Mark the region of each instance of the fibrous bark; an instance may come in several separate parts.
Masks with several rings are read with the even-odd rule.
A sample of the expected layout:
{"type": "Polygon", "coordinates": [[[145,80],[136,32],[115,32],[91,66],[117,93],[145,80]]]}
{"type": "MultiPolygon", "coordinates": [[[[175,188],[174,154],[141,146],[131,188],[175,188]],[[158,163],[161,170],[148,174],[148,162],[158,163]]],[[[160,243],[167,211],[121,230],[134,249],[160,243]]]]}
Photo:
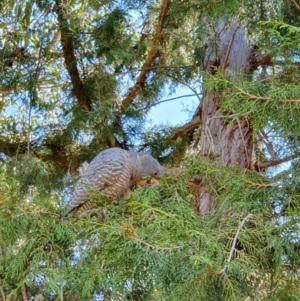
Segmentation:
{"type": "MultiPolygon", "coordinates": [[[[254,164],[253,155],[253,130],[251,126],[251,120],[245,117],[239,117],[233,112],[224,113],[220,111],[222,99],[220,93],[210,86],[205,90],[201,106],[201,136],[200,143],[201,151],[200,155],[205,157],[214,158],[222,164],[232,167],[236,166],[240,168],[252,169],[254,164]]],[[[235,75],[239,77],[249,75],[251,51],[247,37],[247,29],[243,24],[237,23],[230,26],[226,26],[225,22],[220,22],[215,29],[215,40],[207,48],[204,63],[204,69],[213,75],[217,74],[216,71],[222,72],[226,79],[234,81],[235,75]]],[[[204,178],[197,187],[197,211],[201,214],[214,210],[216,206],[215,196],[211,193],[204,178]]]]}

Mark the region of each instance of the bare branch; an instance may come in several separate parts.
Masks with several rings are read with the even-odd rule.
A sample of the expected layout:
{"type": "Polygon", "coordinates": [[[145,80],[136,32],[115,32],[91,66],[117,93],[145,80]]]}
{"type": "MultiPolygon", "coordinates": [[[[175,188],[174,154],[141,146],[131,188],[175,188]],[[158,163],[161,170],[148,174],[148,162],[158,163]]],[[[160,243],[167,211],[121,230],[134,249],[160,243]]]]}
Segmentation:
{"type": "Polygon", "coordinates": [[[151,249],[161,250],[165,251],[169,251],[177,249],[181,249],[182,248],[181,246],[165,247],[160,247],[152,245],[148,243],[137,238],[134,238],[133,240],[138,242],[150,248],[151,249]]]}
{"type": "Polygon", "coordinates": [[[180,127],[174,132],[170,138],[171,140],[175,140],[179,137],[190,131],[201,124],[201,119],[199,115],[184,125],[180,127]]]}
{"type": "Polygon", "coordinates": [[[264,134],[264,131],[262,131],[258,133],[259,137],[263,142],[265,145],[268,151],[272,158],[273,159],[279,158],[278,157],[274,149],[273,144],[269,141],[267,136],[265,132],[264,134]]]}
{"type": "Polygon", "coordinates": [[[165,99],[161,101],[159,101],[153,104],[151,104],[143,108],[139,109],[139,111],[146,110],[150,108],[158,105],[162,103],[178,99],[187,97],[191,97],[196,96],[198,99],[198,95],[201,95],[196,93],[194,94],[183,95],[171,98],[165,99]]]}
{"type": "Polygon", "coordinates": [[[148,71],[159,69],[181,69],[190,67],[194,67],[194,65],[186,65],[178,66],[166,65],[162,65],[160,66],[153,66],[146,68],[132,68],[129,70],[125,72],[117,72],[113,74],[118,75],[123,75],[137,71],[149,70],[148,71]]]}
{"type": "Polygon", "coordinates": [[[91,111],[91,101],[88,95],[84,90],[84,87],[80,77],[76,62],[74,47],[72,37],[67,18],[65,16],[65,11],[64,11],[67,6],[67,0],[56,0],[56,7],[57,7],[56,11],[58,18],[59,25],[59,29],[61,33],[61,42],[63,50],[64,57],[67,70],[70,76],[73,87],[73,91],[79,103],[83,110],[87,112],[91,111]]]}
{"type": "MultiPolygon", "coordinates": [[[[0,289],[1,297],[3,301],[6,301],[6,299],[2,284],[2,279],[0,276],[0,289]]],[[[0,258],[4,257],[3,256],[3,254],[1,246],[0,247],[0,258]]]]}
{"type": "Polygon", "coordinates": [[[287,157],[275,160],[263,162],[259,162],[255,165],[257,166],[259,170],[267,168],[276,166],[283,163],[290,161],[300,156],[300,153],[295,153],[295,154],[288,156],[287,157]]]}
{"type": "Polygon", "coordinates": [[[26,286],[24,283],[21,288],[22,300],[24,301],[28,301],[27,292],[26,286]]]}
{"type": "Polygon", "coordinates": [[[294,4],[297,10],[300,11],[300,7],[298,3],[294,0],[291,0],[294,4]]]}
{"type": "Polygon", "coordinates": [[[225,273],[226,270],[233,256],[237,241],[239,235],[245,223],[248,219],[252,217],[252,214],[248,214],[242,221],[239,226],[235,235],[233,241],[229,256],[228,255],[227,263],[219,273],[220,274],[225,273]]]}
{"type": "Polygon", "coordinates": [[[47,48],[49,51],[52,47],[53,49],[54,44],[60,40],[61,38],[61,31],[59,30],[57,30],[54,35],[51,41],[48,43],[47,48]]]}
{"type": "Polygon", "coordinates": [[[254,55],[249,59],[250,63],[250,67],[251,65],[250,71],[254,71],[255,70],[260,66],[269,66],[273,65],[272,58],[273,57],[269,54],[268,54],[259,53],[254,55]]]}
{"type": "MultiPolygon", "coordinates": [[[[158,48],[159,46],[162,34],[162,27],[165,16],[169,6],[170,2],[169,0],[162,0],[160,10],[158,23],[155,29],[155,32],[152,43],[152,46],[149,51],[144,64],[140,73],[136,81],[135,85],[131,88],[129,93],[125,99],[123,99],[122,104],[122,111],[124,112],[127,108],[132,102],[134,98],[142,88],[146,80],[146,77],[149,71],[154,58],[158,52],[158,48]]],[[[61,0],[56,0],[59,1],[61,0]]]]}

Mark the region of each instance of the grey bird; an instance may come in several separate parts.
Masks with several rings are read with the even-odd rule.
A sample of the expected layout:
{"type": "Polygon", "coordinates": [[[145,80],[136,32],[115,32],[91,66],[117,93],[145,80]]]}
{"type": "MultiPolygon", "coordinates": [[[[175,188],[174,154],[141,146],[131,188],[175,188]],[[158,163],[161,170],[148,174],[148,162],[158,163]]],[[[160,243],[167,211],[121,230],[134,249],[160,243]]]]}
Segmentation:
{"type": "Polygon", "coordinates": [[[109,148],[99,153],[89,164],[86,161],[79,170],[80,178],[77,184],[75,185],[74,190],[66,211],[61,216],[62,219],[68,215],[72,211],[89,202],[89,196],[91,191],[95,192],[99,192],[107,199],[112,201],[127,194],[132,186],[145,177],[159,178],[164,173],[164,169],[157,160],[150,155],[145,153],[129,151],[118,148],[109,148]]]}

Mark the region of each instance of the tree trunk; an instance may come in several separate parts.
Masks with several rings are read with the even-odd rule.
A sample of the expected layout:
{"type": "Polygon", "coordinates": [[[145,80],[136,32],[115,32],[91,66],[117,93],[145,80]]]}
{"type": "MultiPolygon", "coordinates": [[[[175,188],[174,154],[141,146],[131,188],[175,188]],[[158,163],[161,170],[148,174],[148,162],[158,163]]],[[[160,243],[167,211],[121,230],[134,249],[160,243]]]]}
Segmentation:
{"type": "MultiPolygon", "coordinates": [[[[221,96],[209,86],[204,92],[200,113],[202,122],[200,143],[201,149],[200,155],[213,158],[223,164],[231,167],[236,166],[240,168],[252,169],[253,163],[253,132],[250,120],[242,117],[237,118],[232,111],[225,114],[220,111],[220,107],[222,100],[221,96]]],[[[224,22],[220,22],[215,30],[215,36],[214,45],[210,44],[207,48],[204,63],[205,70],[213,75],[216,74],[217,68],[228,79],[233,81],[236,74],[239,78],[250,74],[250,65],[249,61],[251,52],[247,35],[246,27],[242,24],[238,23],[228,26],[224,22]]],[[[201,214],[212,211],[216,208],[215,196],[209,191],[204,178],[197,188],[197,211],[201,214]]]]}

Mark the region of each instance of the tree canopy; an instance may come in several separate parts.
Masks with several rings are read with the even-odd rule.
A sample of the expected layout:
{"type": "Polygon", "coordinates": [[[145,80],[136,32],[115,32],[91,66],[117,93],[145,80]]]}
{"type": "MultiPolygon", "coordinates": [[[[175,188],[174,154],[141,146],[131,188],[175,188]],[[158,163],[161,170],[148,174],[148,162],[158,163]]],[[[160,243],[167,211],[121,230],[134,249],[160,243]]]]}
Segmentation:
{"type": "Polygon", "coordinates": [[[299,300],[299,262],[300,258],[299,223],[300,87],[299,83],[300,39],[300,0],[227,0],[221,1],[201,0],[121,1],[99,0],[47,0],[19,1],[1,0],[0,16],[0,300],[65,300],[244,300],[299,300]],[[91,206],[99,211],[96,216],[79,215],[75,213],[62,223],[59,218],[71,197],[74,184],[79,178],[78,169],[84,161],[91,161],[101,150],[112,147],[150,153],[165,166],[166,172],[158,183],[134,187],[128,196],[109,203],[98,193],[91,193],[91,206]],[[200,101],[187,123],[172,125],[145,122],[152,108],[167,100],[170,107],[177,90],[183,86],[200,101]]]}

